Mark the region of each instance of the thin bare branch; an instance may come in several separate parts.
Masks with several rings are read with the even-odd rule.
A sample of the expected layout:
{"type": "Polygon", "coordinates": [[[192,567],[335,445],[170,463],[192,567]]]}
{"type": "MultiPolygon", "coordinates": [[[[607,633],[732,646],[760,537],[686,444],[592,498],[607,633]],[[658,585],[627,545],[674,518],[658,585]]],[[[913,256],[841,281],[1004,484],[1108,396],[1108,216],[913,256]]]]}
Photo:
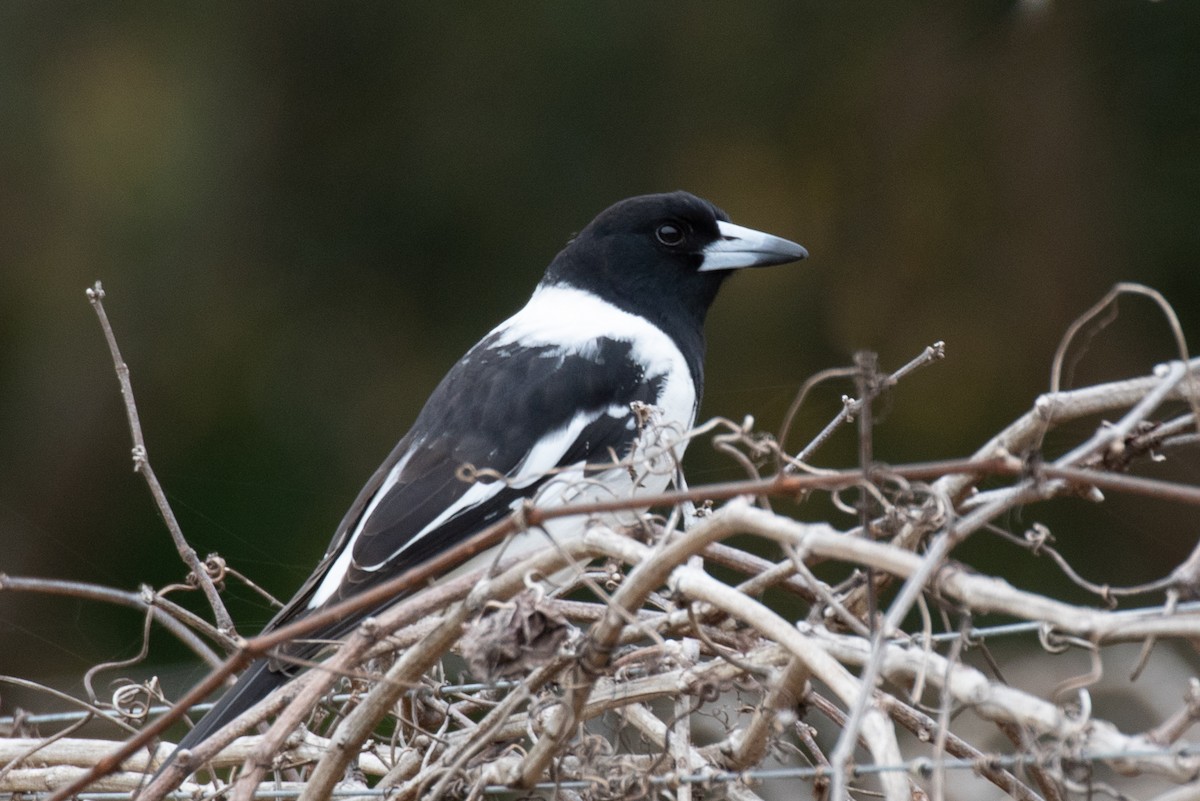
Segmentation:
{"type": "Polygon", "coordinates": [[[150,463],[131,384],[130,371],[122,356],[103,304],[105,291],[98,280],[86,293],[99,321],[110,351],[120,386],[133,442],[132,450],[134,470],[143,476],[165,523],[177,550],[212,608],[218,629],[227,634],[235,634],[233,623],[204,565],[184,537],[182,531],[150,463]]]}
{"type": "Polygon", "coordinates": [[[149,612],[158,623],[211,666],[220,666],[222,659],[180,622],[185,622],[211,634],[217,634],[216,630],[197,616],[145,588],[139,593],[128,592],[90,583],[64,580],[13,576],[0,573],[0,592],[8,591],[29,592],[51,595],[58,595],[115,604],[149,612]]]}

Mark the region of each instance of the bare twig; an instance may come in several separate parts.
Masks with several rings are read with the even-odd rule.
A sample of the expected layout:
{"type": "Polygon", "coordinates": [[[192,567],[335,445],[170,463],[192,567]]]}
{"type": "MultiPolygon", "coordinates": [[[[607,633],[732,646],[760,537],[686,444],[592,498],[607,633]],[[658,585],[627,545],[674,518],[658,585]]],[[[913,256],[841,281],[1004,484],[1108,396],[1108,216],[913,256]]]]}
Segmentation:
{"type": "MultiPolygon", "coordinates": [[[[1181,358],[1137,379],[1049,394],[972,458],[894,466],[875,464],[869,402],[880,390],[941,353],[935,348],[882,381],[860,369],[859,401],[847,401],[832,427],[859,420],[860,463],[852,470],[813,471],[786,458],[779,443],[754,430],[753,420],[714,420],[679,436],[712,435],[750,479],[558,508],[529,505],[453,550],[356,598],[246,642],[181,702],[113,753],[95,749],[58,761],[62,742],[26,739],[16,755],[48,759],[45,767],[13,766],[0,779],[0,790],[55,785],[60,800],[86,785],[131,788],[153,764],[137,753],[187,707],[244,665],[335,617],[393,606],[367,619],[336,653],[175,762],[138,800],[159,799],[196,764],[241,765],[234,795],[249,800],[267,767],[287,769],[285,788],[308,800],[362,787],[352,769],[384,778],[362,794],[395,793],[397,798],[481,797],[490,792],[538,786],[567,799],[640,796],[704,797],[716,782],[734,799],[756,799],[750,788],[771,757],[808,756],[812,764],[783,770],[813,781],[817,794],[839,801],[876,791],[890,799],[949,795],[953,769],[971,769],[1020,801],[1059,801],[1072,793],[1124,793],[1122,786],[1099,783],[1092,768],[1111,768],[1114,776],[1142,772],[1188,787],[1200,774],[1200,745],[1183,739],[1197,717],[1193,686],[1185,706],[1143,735],[1125,733],[1091,706],[1087,686],[1100,678],[1100,648],[1113,642],[1153,643],[1159,637],[1200,643],[1200,608],[1184,602],[1197,585],[1194,555],[1163,581],[1135,589],[1166,592],[1166,603],[1134,613],[1069,603],[950,560],[956,546],[978,529],[998,530],[1007,514],[1032,501],[1120,492],[1159,502],[1200,505],[1200,488],[1124,472],[1197,440],[1195,417],[1162,404],[1197,399],[1193,387],[1200,361],[1188,361],[1180,343],[1181,358]],[[519,684],[424,695],[447,680],[436,661],[460,645],[465,622],[490,603],[503,601],[566,569],[576,574],[571,600],[546,599],[556,625],[581,625],[523,668],[531,672],[519,684]],[[983,639],[1003,630],[1086,646],[1093,669],[1070,682],[1072,704],[1062,706],[1004,680],[983,639]],[[584,535],[505,563],[490,578],[476,574],[425,588],[427,580],[517,531],[570,515],[590,519],[584,535]],[[1102,413],[1117,417],[1048,457],[1036,453],[1049,426],[1102,413]],[[825,523],[803,523],[770,510],[818,492],[827,493],[848,532],[825,523]],[[958,729],[960,710],[1006,734],[1016,753],[990,753],[958,729]],[[642,518],[634,537],[611,528],[615,512],[661,506],[662,518],[642,518]],[[867,607],[867,591],[901,583],[878,623],[867,607]],[[921,756],[904,761],[893,722],[915,732],[921,756]],[[802,719],[811,709],[834,723],[836,740],[827,743],[802,719]],[[988,675],[957,658],[970,645],[992,665],[988,675]],[[331,715],[321,701],[342,678],[350,687],[331,715]],[[260,738],[237,735],[274,714],[274,724],[260,738]],[[723,729],[712,745],[700,745],[701,725],[723,729]],[[917,707],[930,695],[937,699],[936,720],[917,707]],[[389,715],[391,742],[371,741],[389,715]],[[787,557],[752,555],[764,542],[787,557]],[[983,614],[1019,623],[975,625],[983,614]],[[967,495],[985,477],[995,488],[967,495]],[[781,461],[774,475],[764,474],[773,454],[781,461]],[[645,748],[624,749],[626,738],[640,738],[645,748]],[[305,720],[329,739],[303,732],[305,720]],[[617,737],[596,735],[615,724],[617,737]]],[[[158,617],[165,607],[154,597],[139,607],[158,617]]],[[[651,468],[632,456],[619,463],[635,471],[651,468]]],[[[1078,574],[1057,551],[1053,555],[1069,576],[1078,574]]],[[[26,730],[19,713],[4,725],[26,730]]],[[[190,794],[219,790],[188,784],[190,794]]]]}
{"type": "Polygon", "coordinates": [[[233,623],[204,565],[184,537],[182,531],[150,463],[134,398],[128,365],[123,360],[112,328],[103,305],[105,291],[98,280],[86,293],[99,321],[109,348],[119,382],[133,442],[132,450],[134,470],[143,476],[156,503],[178,552],[203,592],[214,614],[218,629],[227,634],[235,634],[233,623]]]}
{"type": "Polygon", "coordinates": [[[88,583],[55,579],[20,577],[0,574],[0,592],[8,591],[31,592],[52,595],[58,595],[115,604],[149,612],[155,620],[208,664],[215,667],[221,664],[221,658],[179,621],[184,621],[198,628],[215,633],[215,629],[187,610],[161,598],[145,587],[141,593],[128,592],[88,583]]]}
{"type": "MultiPolygon", "coordinates": [[[[795,469],[796,464],[807,463],[815,452],[826,442],[838,428],[854,420],[864,404],[870,400],[860,394],[860,399],[843,398],[842,409],[809,444],[796,455],[787,469],[795,469]]],[[[857,368],[839,368],[820,372],[804,384],[785,416],[778,438],[780,445],[786,447],[786,438],[797,414],[808,394],[818,383],[835,378],[856,376],[857,368]]],[[[886,378],[880,388],[884,389],[892,387],[909,374],[922,367],[945,358],[945,342],[939,341],[927,347],[916,357],[886,378]]]]}

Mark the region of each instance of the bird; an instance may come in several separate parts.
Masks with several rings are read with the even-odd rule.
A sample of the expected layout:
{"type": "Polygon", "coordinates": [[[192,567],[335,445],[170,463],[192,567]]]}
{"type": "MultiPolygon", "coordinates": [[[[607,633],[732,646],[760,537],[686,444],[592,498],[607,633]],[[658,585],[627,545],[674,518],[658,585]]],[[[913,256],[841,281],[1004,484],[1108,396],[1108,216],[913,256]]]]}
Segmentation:
{"type": "MultiPolygon", "coordinates": [[[[398,575],[461,542],[512,513],[530,498],[549,506],[579,499],[569,488],[582,485],[597,493],[650,495],[663,490],[670,481],[669,470],[653,470],[638,479],[617,463],[637,445],[646,408],[655,410],[662,424],[683,432],[693,425],[703,391],[706,315],[724,281],[736,270],[788,263],[808,258],[807,250],[792,241],[732,223],[722,209],[686,191],[625,198],[600,213],[553,258],[526,305],[487,334],[450,368],[405,434],[362,489],[340,523],[322,559],[294,596],[263,629],[265,633],[319,611],[398,575]],[[502,480],[466,482],[463,467],[482,469],[502,480]]],[[[295,663],[314,658],[323,643],[344,636],[377,608],[364,610],[310,634],[311,639],[281,646],[273,657],[256,659],[179,743],[159,772],[184,748],[193,748],[296,674],[295,663]]],[[[562,518],[554,534],[568,536],[570,525],[583,529],[579,519],[562,518]]],[[[671,449],[671,459],[681,458],[685,439],[671,449]]]]}

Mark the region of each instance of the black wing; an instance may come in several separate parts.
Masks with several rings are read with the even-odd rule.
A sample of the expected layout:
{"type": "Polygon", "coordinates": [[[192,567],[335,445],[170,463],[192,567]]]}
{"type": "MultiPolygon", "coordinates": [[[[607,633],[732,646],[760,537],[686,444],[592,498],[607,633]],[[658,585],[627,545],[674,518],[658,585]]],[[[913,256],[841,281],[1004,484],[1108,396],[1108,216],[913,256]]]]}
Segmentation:
{"type": "MultiPolygon", "coordinates": [[[[629,404],[656,404],[667,376],[647,374],[628,341],[600,338],[583,354],[556,347],[494,347],[496,334],[479,343],[450,371],[431,396],[413,426],[366,485],[343,520],[321,564],[289,604],[267,627],[271,629],[320,607],[347,598],[407,570],[509,514],[517,500],[532,496],[545,481],[544,470],[576,464],[610,462],[614,453],[623,458],[638,432],[629,404]],[[536,481],[468,483],[458,477],[463,464],[515,478],[534,468],[536,481]],[[551,462],[532,466],[527,460],[541,442],[540,458],[551,462]],[[331,593],[325,583],[331,572],[339,574],[337,589],[331,593]],[[342,555],[349,546],[352,560],[342,555]]],[[[310,637],[331,639],[350,630],[361,615],[310,637]]]]}

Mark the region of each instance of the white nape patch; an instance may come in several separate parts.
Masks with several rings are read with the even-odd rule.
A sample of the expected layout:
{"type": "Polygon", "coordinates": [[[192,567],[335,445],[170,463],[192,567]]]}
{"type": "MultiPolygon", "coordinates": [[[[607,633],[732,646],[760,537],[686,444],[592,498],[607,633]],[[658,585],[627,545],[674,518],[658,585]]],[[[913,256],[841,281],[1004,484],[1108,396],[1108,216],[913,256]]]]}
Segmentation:
{"type": "Polygon", "coordinates": [[[555,346],[564,353],[594,356],[598,351],[597,340],[602,338],[631,343],[631,357],[644,366],[647,382],[663,376],[665,384],[654,404],[663,410],[665,419],[689,429],[693,421],[697,403],[695,388],[685,359],[671,338],[644,318],[624,311],[591,293],[569,286],[538,286],[527,305],[490,333],[498,337],[490,348],[500,350],[514,346],[555,346]]]}

